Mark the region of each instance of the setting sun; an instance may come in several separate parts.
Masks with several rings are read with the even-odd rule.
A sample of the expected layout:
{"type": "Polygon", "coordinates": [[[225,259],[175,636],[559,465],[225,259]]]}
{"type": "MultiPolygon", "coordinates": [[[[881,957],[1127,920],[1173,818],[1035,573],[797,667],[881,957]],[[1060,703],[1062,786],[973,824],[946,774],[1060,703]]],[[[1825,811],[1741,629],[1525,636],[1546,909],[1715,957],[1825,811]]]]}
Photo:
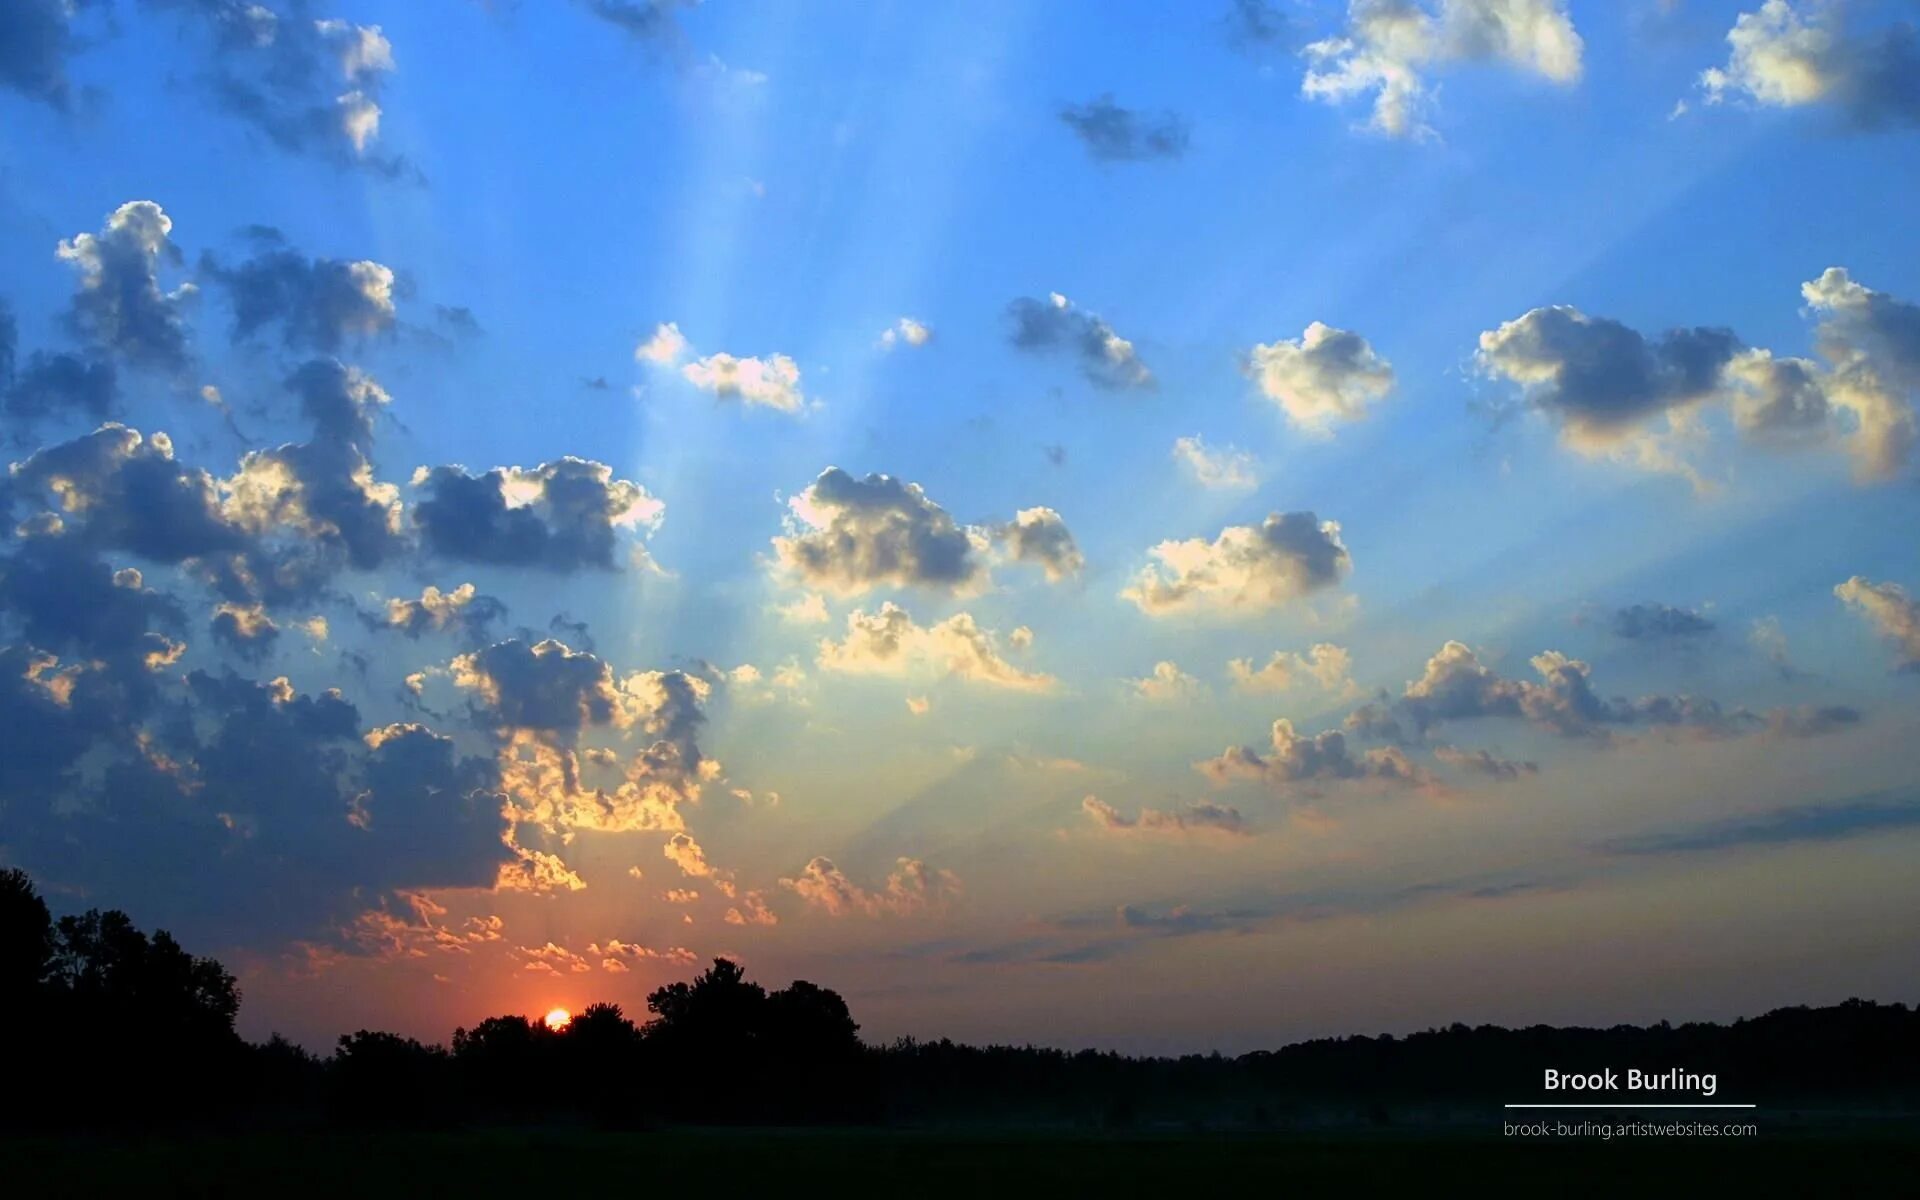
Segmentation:
{"type": "Polygon", "coordinates": [[[555,1031],[563,1030],[573,1019],[570,1013],[566,1008],[556,1007],[548,1012],[544,1019],[548,1028],[555,1031]]]}

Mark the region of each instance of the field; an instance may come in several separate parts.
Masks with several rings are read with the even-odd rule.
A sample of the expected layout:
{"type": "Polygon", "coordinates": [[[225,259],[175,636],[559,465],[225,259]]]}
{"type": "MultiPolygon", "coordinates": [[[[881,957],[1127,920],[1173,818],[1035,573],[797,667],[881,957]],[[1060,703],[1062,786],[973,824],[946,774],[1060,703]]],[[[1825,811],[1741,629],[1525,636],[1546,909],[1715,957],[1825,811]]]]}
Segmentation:
{"type": "Polygon", "coordinates": [[[1656,1185],[1660,1193],[1851,1195],[1883,1192],[1920,1169],[1920,1124],[1878,1122],[1855,1128],[1770,1130],[1739,1140],[1664,1139],[1521,1141],[1490,1134],[1425,1134],[1389,1131],[1327,1135],[846,1130],[660,1130],[620,1133],[581,1130],[266,1134],[169,1138],[8,1140],[0,1143],[0,1177],[11,1197],[137,1195],[144,1197],[582,1195],[671,1188],[705,1195],[794,1194],[965,1196],[1017,1188],[1017,1194],[1132,1195],[1250,1185],[1265,1191],[1442,1190],[1520,1184],[1551,1186],[1554,1195],[1620,1194],[1622,1187],[1656,1185]]]}

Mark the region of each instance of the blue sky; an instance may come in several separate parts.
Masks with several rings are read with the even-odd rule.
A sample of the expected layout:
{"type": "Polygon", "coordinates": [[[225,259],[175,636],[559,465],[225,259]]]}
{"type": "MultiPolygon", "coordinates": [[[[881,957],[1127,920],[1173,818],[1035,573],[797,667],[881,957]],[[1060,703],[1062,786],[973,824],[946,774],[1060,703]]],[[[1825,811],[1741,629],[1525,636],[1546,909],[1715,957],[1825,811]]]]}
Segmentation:
{"type": "Polygon", "coordinates": [[[1911,15],[1900,4],[1508,0],[1238,5],[281,4],[32,1],[0,23],[0,300],[12,315],[4,613],[12,722],[39,746],[6,774],[0,848],[69,908],[121,904],[243,964],[248,1023],[324,1042],[344,1020],[434,1032],[498,1009],[637,997],[714,953],[843,987],[869,1031],[1184,1049],[1460,1019],[1597,1020],[1721,1015],[1912,988],[1912,754],[1920,638],[1911,407],[1920,379],[1920,237],[1911,15]],[[114,376],[110,401],[37,371],[57,356],[114,376]],[[180,512],[130,490],[135,462],[173,476],[180,512]]]}

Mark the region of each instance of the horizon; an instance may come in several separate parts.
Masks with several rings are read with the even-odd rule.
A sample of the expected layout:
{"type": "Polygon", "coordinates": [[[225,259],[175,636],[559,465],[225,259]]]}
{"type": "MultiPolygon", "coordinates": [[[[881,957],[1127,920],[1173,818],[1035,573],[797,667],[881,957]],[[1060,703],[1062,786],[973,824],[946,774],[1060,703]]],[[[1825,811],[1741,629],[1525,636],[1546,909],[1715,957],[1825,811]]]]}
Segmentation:
{"type": "Polygon", "coordinates": [[[0,496],[0,866],[28,870],[56,913],[119,908],[239,976],[241,1034],[322,1048],[360,1027],[438,1041],[488,1015],[622,1005],[725,957],[761,981],[811,979],[844,995],[867,1037],[1202,1054],[1443,1027],[1724,1022],[1789,1006],[1920,998],[1920,799],[1920,561],[1915,554],[1920,377],[1920,60],[1913,12],[1893,3],[1418,0],[1398,9],[1338,3],[862,5],[184,0],[22,1],[0,18],[0,496]]]}

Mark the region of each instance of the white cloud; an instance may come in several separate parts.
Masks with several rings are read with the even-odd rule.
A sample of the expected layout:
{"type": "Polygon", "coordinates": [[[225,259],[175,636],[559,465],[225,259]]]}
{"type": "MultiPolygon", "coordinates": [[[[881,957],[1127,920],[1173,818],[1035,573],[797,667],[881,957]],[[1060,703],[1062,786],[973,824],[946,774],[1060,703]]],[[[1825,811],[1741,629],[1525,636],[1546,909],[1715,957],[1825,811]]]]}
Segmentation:
{"type": "Polygon", "coordinates": [[[1317,643],[1304,656],[1292,651],[1276,651],[1264,665],[1256,667],[1251,659],[1242,658],[1229,661],[1228,672],[1236,687],[1247,692],[1271,692],[1288,690],[1304,682],[1311,682],[1328,693],[1350,698],[1358,694],[1360,690],[1351,677],[1351,655],[1345,648],[1331,643],[1317,643]]]}
{"type": "Polygon", "coordinates": [[[1314,321],[1299,339],[1255,345],[1249,353],[1247,370],[1265,396],[1280,406],[1294,427],[1321,436],[1330,434],[1334,425],[1364,418],[1369,406],[1385,397],[1395,382],[1391,365],[1377,354],[1362,336],[1314,321]]]}
{"type": "Polygon", "coordinates": [[[1253,456],[1232,446],[1210,450],[1199,435],[1177,438],[1173,446],[1172,457],[1184,466],[1201,486],[1213,489],[1242,489],[1256,487],[1259,481],[1253,456]]]}
{"type": "Polygon", "coordinates": [[[1337,584],[1351,566],[1336,521],[1321,521],[1312,512],[1273,513],[1259,526],[1228,526],[1211,542],[1201,538],[1161,542],[1150,551],[1158,563],[1145,567],[1122,595],[1152,617],[1207,612],[1247,615],[1270,611],[1314,591],[1337,584]]]}
{"type": "Polygon", "coordinates": [[[1052,676],[1024,671],[1008,662],[999,652],[993,632],[979,627],[971,615],[962,611],[932,626],[918,626],[907,611],[890,602],[871,614],[857,609],[847,616],[847,636],[839,642],[822,638],[816,660],[821,669],[837,672],[902,676],[915,671],[925,671],[1014,690],[1041,692],[1052,690],[1058,683],[1052,676]]]}
{"type": "Polygon", "coordinates": [[[675,323],[664,323],[657,326],[650,338],[636,346],[634,359],[666,367],[678,362],[687,349],[688,343],[675,323]]]}
{"type": "Polygon", "coordinates": [[[898,345],[904,345],[911,348],[918,348],[927,344],[933,338],[933,330],[928,326],[910,317],[903,316],[896,321],[893,326],[882,332],[878,340],[881,347],[889,350],[898,345]]]}

